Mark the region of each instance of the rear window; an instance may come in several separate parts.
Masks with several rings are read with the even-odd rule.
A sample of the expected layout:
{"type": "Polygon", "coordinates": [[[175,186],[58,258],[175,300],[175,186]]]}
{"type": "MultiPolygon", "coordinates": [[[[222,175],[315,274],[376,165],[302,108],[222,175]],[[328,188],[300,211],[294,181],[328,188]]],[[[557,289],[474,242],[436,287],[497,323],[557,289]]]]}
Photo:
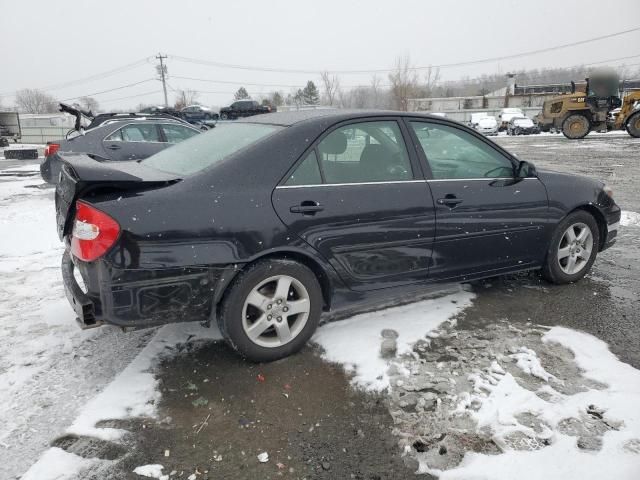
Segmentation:
{"type": "Polygon", "coordinates": [[[245,147],[255,143],[273,133],[283,128],[279,126],[243,123],[235,124],[219,124],[208,132],[195,136],[188,140],[166,149],[144,160],[144,164],[159,170],[184,176],[190,175],[215,164],[245,147]]]}

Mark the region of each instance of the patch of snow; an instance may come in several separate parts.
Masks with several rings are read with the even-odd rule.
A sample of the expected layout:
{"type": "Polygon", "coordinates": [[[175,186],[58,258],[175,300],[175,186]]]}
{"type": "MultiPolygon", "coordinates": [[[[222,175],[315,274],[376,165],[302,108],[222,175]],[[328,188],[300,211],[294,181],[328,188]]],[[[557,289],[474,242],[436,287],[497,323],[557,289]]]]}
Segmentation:
{"type": "Polygon", "coordinates": [[[152,370],[163,354],[173,352],[176,345],[196,340],[221,340],[221,335],[217,329],[203,327],[197,322],[167,325],[159,329],[155,336],[127,367],[99,394],[88,403],[68,430],[70,434],[91,436],[110,441],[118,440],[126,431],[110,428],[99,428],[95,426],[99,421],[107,419],[123,419],[137,417],[154,417],[161,394],[157,388],[158,383],[152,370]]]}
{"type": "Polygon", "coordinates": [[[640,213],[629,211],[622,211],[621,214],[620,224],[623,226],[631,226],[640,227],[640,213]]]}
{"type": "Polygon", "coordinates": [[[555,378],[552,374],[548,373],[542,366],[535,352],[527,347],[521,347],[518,352],[510,355],[510,357],[516,359],[516,365],[526,373],[548,382],[550,380],[555,378]]]}
{"type": "Polygon", "coordinates": [[[41,457],[41,461],[20,478],[22,480],[69,480],[76,479],[77,472],[87,469],[99,461],[98,459],[86,459],[55,447],[50,449],[41,457]]]}
{"type": "Polygon", "coordinates": [[[384,329],[392,329],[398,331],[397,354],[401,355],[410,352],[413,344],[445,321],[451,318],[470,305],[474,295],[461,288],[459,292],[438,298],[425,300],[402,306],[389,308],[375,312],[357,315],[346,320],[329,323],[320,327],[312,339],[324,349],[323,356],[326,360],[343,364],[346,370],[354,374],[353,383],[371,390],[379,391],[389,387],[389,379],[386,372],[390,361],[380,357],[380,347],[382,339],[380,333],[384,329]]]}
{"type": "Polygon", "coordinates": [[[162,480],[167,480],[169,477],[169,475],[162,475],[163,466],[159,464],[151,464],[149,465],[139,466],[134,469],[133,472],[134,473],[141,476],[151,478],[162,480]]]}
{"type": "MultiPolygon", "coordinates": [[[[562,394],[545,384],[538,392],[544,391],[550,398],[546,400],[519,385],[510,373],[501,376],[491,375],[496,384],[478,375],[476,386],[480,386],[473,398],[481,403],[480,409],[473,414],[478,422],[478,427],[492,432],[493,439],[504,451],[499,455],[488,455],[468,452],[459,466],[448,471],[430,471],[427,465],[421,464],[420,471],[433,473],[445,480],[471,479],[494,480],[524,480],[577,478],[584,480],[611,478],[618,480],[638,480],[640,472],[640,453],[631,447],[640,443],[640,371],[618,360],[609,350],[606,344],[593,336],[562,327],[553,327],[543,337],[543,342],[555,342],[571,350],[575,357],[575,362],[583,371],[582,375],[606,386],[602,389],[593,388],[573,394],[562,394]],[[604,433],[600,450],[583,450],[578,447],[576,437],[561,432],[557,427],[561,421],[584,415],[593,404],[599,408],[608,425],[619,425],[618,429],[613,428],[604,433]],[[513,432],[533,433],[530,428],[519,424],[515,416],[521,413],[531,413],[543,422],[546,430],[534,434],[547,439],[549,445],[542,448],[526,451],[511,449],[504,437],[513,432]]],[[[470,398],[462,398],[462,402],[469,403],[470,398]]],[[[533,357],[526,352],[528,361],[533,357]]]]}

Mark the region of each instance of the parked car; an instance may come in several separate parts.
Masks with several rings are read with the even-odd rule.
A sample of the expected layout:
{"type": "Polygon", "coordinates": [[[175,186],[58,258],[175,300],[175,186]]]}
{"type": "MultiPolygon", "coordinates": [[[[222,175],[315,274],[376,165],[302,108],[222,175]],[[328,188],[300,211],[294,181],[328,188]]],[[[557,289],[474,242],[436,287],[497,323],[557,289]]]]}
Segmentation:
{"type": "Polygon", "coordinates": [[[61,166],[61,155],[68,153],[84,153],[95,162],[140,160],[148,157],[172,145],[180,142],[202,132],[187,123],[168,116],[146,117],[136,117],[126,113],[126,116],[104,116],[102,123],[94,118],[92,123],[98,125],[69,132],[66,139],[48,143],[45,148],[43,161],[40,166],[41,176],[47,183],[56,184],[59,177],[61,166]]]}
{"type": "Polygon", "coordinates": [[[473,128],[477,125],[480,119],[488,116],[490,115],[486,112],[476,112],[471,114],[471,116],[470,120],[468,124],[473,128]]]}
{"type": "Polygon", "coordinates": [[[480,118],[474,126],[475,130],[485,135],[489,136],[498,134],[498,122],[494,116],[485,116],[480,118]]]}
{"type": "Polygon", "coordinates": [[[224,107],[220,109],[220,119],[225,120],[230,120],[262,114],[271,113],[275,111],[275,107],[260,105],[256,100],[238,100],[230,105],[229,107],[224,107]]]}
{"type": "Polygon", "coordinates": [[[510,119],[507,125],[507,135],[523,135],[536,134],[540,133],[538,126],[529,118],[524,116],[520,117],[515,116],[510,119]]]}
{"type": "Polygon", "coordinates": [[[503,108],[498,115],[499,127],[499,131],[504,131],[507,129],[508,123],[513,117],[525,117],[524,112],[519,108],[503,108]]]}
{"type": "Polygon", "coordinates": [[[198,105],[192,105],[184,108],[180,111],[181,117],[190,123],[199,123],[208,121],[213,120],[218,120],[219,116],[217,113],[212,112],[209,108],[198,105]]]}
{"type": "Polygon", "coordinates": [[[225,124],[139,162],[96,162],[86,155],[64,154],[61,181],[56,190],[57,232],[67,247],[61,266],[67,295],[84,329],[107,323],[134,328],[181,321],[216,322],[231,346],[252,361],[271,361],[297,352],[312,335],[323,312],[365,307],[417,292],[441,282],[463,281],[540,268],[545,279],[560,284],[578,281],[589,271],[598,253],[615,242],[621,212],[604,183],[581,176],[538,170],[472,129],[447,119],[414,113],[318,110],[263,115],[225,124]]]}

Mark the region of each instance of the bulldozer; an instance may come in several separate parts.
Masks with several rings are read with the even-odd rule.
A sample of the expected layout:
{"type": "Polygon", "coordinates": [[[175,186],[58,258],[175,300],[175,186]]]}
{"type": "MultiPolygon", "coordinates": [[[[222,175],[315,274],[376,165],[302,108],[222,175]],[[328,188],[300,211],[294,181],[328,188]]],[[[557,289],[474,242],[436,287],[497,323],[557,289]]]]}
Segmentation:
{"type": "Polygon", "coordinates": [[[571,81],[571,92],[554,97],[544,102],[542,112],[534,118],[541,131],[561,131],[568,139],[578,139],[583,138],[591,131],[605,131],[613,129],[626,129],[628,133],[634,137],[640,137],[640,91],[630,91],[621,100],[619,92],[619,80],[617,75],[608,73],[595,74],[585,80],[584,84],[578,85],[571,81]],[[611,111],[620,108],[619,113],[611,121],[611,111]]]}

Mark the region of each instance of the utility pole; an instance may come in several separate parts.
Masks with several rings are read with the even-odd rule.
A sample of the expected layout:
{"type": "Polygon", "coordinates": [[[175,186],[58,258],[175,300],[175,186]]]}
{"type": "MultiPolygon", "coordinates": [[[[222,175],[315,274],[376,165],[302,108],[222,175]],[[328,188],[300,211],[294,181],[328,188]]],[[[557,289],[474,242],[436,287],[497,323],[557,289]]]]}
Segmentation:
{"type": "Polygon", "coordinates": [[[163,86],[164,96],[164,103],[166,109],[168,106],[168,101],[166,83],[165,75],[166,73],[166,67],[163,63],[163,59],[167,59],[167,56],[159,53],[155,58],[159,60],[160,62],[160,69],[159,67],[162,82],[163,86]]]}

